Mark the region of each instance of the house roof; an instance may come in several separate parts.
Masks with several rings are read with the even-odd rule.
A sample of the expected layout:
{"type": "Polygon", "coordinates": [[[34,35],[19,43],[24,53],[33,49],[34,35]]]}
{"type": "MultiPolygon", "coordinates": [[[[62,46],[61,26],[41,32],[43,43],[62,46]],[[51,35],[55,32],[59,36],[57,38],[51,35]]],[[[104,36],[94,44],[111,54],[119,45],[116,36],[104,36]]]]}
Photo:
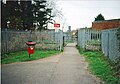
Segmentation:
{"type": "Polygon", "coordinates": [[[116,19],[112,19],[108,20],[97,21],[92,22],[94,23],[101,22],[107,22],[111,21],[109,22],[114,21],[120,21],[120,18],[116,19]]]}

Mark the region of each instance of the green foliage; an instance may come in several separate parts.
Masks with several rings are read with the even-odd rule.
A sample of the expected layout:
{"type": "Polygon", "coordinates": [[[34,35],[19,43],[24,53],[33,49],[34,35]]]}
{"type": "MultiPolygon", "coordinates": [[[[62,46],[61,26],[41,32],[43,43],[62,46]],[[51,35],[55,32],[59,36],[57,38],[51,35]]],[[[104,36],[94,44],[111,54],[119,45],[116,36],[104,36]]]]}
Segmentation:
{"type": "Polygon", "coordinates": [[[103,52],[91,51],[86,51],[81,48],[78,47],[78,49],[80,53],[80,54],[84,55],[86,59],[89,63],[89,68],[91,72],[99,77],[104,81],[105,81],[105,84],[120,84],[120,78],[114,75],[115,71],[113,70],[111,65],[108,59],[104,57],[105,56],[101,53],[103,52]]]}
{"type": "Polygon", "coordinates": [[[52,8],[47,7],[47,3],[46,5],[47,1],[46,0],[42,0],[38,1],[39,0],[34,0],[35,4],[34,5],[33,11],[34,17],[34,22],[37,22],[38,29],[40,30],[47,29],[47,24],[51,22],[52,20],[52,16],[53,18],[52,13],[52,8]]]}
{"type": "Polygon", "coordinates": [[[2,59],[1,62],[2,64],[6,64],[15,62],[19,62],[26,61],[35,60],[47,57],[60,53],[60,51],[51,50],[49,51],[44,51],[36,50],[35,53],[30,55],[30,57],[29,59],[28,52],[27,51],[23,51],[11,53],[2,55],[2,59]]]}
{"type": "Polygon", "coordinates": [[[95,19],[95,21],[101,21],[105,20],[103,15],[101,14],[99,14],[95,19]]]}
{"type": "Polygon", "coordinates": [[[7,28],[7,21],[6,16],[7,16],[5,12],[6,12],[6,6],[1,0],[1,12],[2,10],[1,14],[1,18],[2,22],[1,20],[2,28],[7,28]]]}
{"type": "Polygon", "coordinates": [[[13,1],[6,1],[6,4],[1,1],[2,3],[2,28],[6,28],[7,27],[12,29],[13,27],[13,29],[26,30],[26,29],[29,30],[35,30],[35,24],[32,23],[36,23],[39,30],[46,29],[47,29],[47,24],[50,23],[51,23],[53,17],[52,14],[52,8],[47,6],[47,3],[48,5],[47,0],[33,0],[34,3],[32,3],[32,0],[26,1],[22,1],[20,0],[18,4],[18,1],[17,0],[13,1]],[[7,25],[8,20],[9,21],[10,22],[8,27],[7,25]]]}

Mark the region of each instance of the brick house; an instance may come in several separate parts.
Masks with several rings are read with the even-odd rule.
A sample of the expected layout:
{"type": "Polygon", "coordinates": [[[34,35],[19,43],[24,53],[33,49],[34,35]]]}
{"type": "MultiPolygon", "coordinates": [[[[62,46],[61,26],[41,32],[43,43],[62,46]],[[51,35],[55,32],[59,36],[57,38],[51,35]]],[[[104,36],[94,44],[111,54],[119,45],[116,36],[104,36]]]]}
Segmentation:
{"type": "Polygon", "coordinates": [[[120,27],[120,19],[111,19],[111,20],[97,21],[92,22],[92,28],[95,29],[100,30],[109,29],[116,28],[120,27]]]}

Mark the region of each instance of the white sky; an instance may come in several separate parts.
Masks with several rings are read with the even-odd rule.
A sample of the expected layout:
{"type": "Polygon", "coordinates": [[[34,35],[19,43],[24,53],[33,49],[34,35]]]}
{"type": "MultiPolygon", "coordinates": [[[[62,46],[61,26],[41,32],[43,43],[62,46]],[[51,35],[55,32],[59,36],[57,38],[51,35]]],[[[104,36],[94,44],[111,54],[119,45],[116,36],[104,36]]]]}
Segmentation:
{"type": "MultiPolygon", "coordinates": [[[[66,23],[64,24],[67,26],[64,26],[64,30],[65,32],[68,28],[68,26],[71,26],[72,28],[72,30],[79,28],[90,27],[92,26],[92,22],[93,22],[95,17],[99,14],[101,13],[104,17],[106,20],[111,19],[116,19],[120,18],[120,0],[52,0],[56,2],[58,9],[59,10],[61,10],[63,15],[64,15],[64,17],[60,19],[59,17],[55,18],[56,22],[59,23],[60,23],[60,29],[62,29],[63,25],[63,23],[61,19],[65,20],[63,19],[65,19],[66,23]]],[[[48,26],[50,27],[48,28],[54,28],[53,24],[48,26]]],[[[5,1],[7,0],[3,0],[5,1]]]]}
{"type": "MultiPolygon", "coordinates": [[[[63,10],[62,11],[62,12],[67,22],[67,26],[68,25],[72,26],[72,30],[74,29],[86,27],[91,27],[95,17],[99,14],[101,13],[105,18],[106,20],[111,19],[116,19],[120,18],[120,0],[58,0],[57,3],[58,7],[63,10]]],[[[66,28],[65,29],[66,31],[66,28]]]]}

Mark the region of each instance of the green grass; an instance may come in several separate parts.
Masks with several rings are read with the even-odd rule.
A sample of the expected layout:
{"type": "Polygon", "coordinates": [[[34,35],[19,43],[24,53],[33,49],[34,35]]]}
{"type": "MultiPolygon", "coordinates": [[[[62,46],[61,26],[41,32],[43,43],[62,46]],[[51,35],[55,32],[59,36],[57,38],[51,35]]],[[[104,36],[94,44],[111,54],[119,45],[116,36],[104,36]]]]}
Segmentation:
{"type": "Polygon", "coordinates": [[[114,75],[115,71],[113,70],[111,65],[110,64],[109,60],[105,58],[103,54],[101,53],[103,52],[93,51],[84,51],[83,49],[79,48],[78,48],[81,55],[82,53],[83,57],[84,55],[89,64],[89,68],[92,74],[94,74],[100,78],[106,83],[104,84],[120,84],[120,78],[114,75]]]}
{"type": "Polygon", "coordinates": [[[19,62],[28,61],[35,60],[47,57],[60,53],[60,51],[51,50],[49,51],[45,50],[47,51],[36,50],[35,53],[30,55],[30,57],[29,59],[28,52],[27,51],[23,51],[12,53],[2,55],[1,62],[1,64],[6,64],[15,62],[19,62]]]}

